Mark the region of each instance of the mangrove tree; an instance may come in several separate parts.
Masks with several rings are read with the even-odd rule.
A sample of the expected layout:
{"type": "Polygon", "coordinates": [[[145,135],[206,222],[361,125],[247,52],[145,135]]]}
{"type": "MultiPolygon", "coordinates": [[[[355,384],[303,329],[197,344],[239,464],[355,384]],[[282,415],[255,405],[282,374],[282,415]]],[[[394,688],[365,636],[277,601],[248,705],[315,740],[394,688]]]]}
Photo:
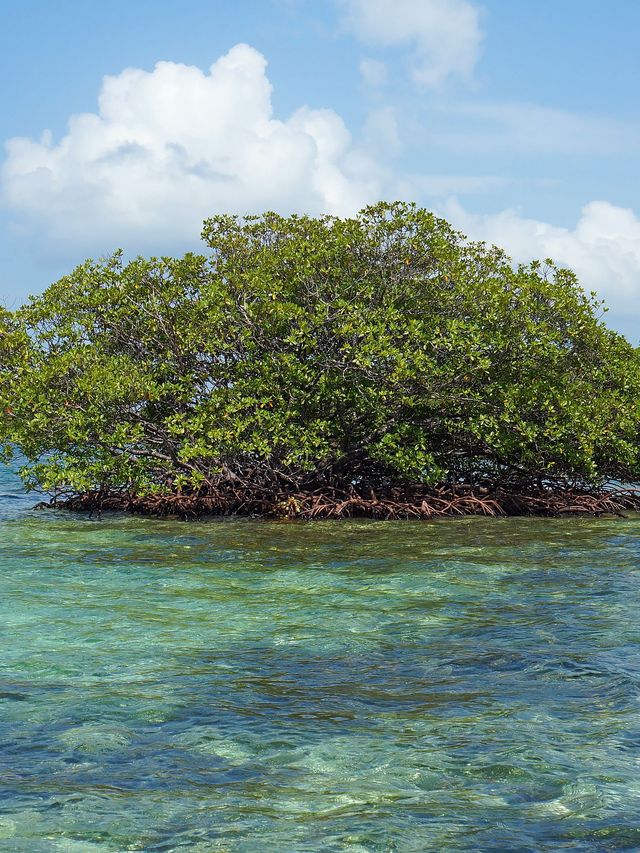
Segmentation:
{"type": "Polygon", "coordinates": [[[214,216],[204,224],[205,254],[125,261],[120,253],[101,261],[87,261],[17,311],[0,313],[0,435],[7,455],[18,450],[27,461],[22,473],[28,486],[51,493],[55,503],[88,508],[108,507],[176,513],[251,513],[300,517],[353,515],[430,517],[443,512],[552,513],[567,511],[613,511],[635,504],[635,496],[610,484],[640,482],[640,353],[603,323],[601,303],[583,291],[573,273],[546,260],[516,267],[499,248],[469,241],[440,218],[413,205],[383,203],[352,217],[214,216]]]}

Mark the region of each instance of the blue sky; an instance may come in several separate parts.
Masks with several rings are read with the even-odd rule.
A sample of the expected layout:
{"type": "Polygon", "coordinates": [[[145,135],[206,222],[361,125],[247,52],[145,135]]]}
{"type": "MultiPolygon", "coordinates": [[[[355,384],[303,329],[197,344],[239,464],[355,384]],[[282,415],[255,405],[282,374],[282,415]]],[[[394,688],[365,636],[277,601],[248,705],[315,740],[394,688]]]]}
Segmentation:
{"type": "Polygon", "coordinates": [[[0,135],[5,144],[0,181],[0,300],[13,307],[88,256],[104,255],[121,246],[129,253],[169,253],[198,248],[200,220],[218,211],[255,212],[266,208],[347,214],[378,198],[407,198],[434,209],[472,237],[502,244],[517,260],[551,256],[576,270],[587,289],[596,289],[610,305],[609,322],[636,342],[640,337],[640,113],[638,104],[640,5],[636,0],[483,0],[240,0],[234,4],[201,0],[88,3],[75,0],[0,0],[3,26],[0,36],[1,88],[0,135]]]}

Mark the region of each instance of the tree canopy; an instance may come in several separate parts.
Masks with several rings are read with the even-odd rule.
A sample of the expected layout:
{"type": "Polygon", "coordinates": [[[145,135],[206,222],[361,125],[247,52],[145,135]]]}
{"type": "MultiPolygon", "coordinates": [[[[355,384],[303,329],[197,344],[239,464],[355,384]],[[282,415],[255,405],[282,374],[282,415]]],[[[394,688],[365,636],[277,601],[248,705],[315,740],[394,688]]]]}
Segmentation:
{"type": "Polygon", "coordinates": [[[413,205],[380,203],[351,218],[264,215],[255,217],[215,216],[204,223],[205,254],[123,261],[122,255],[84,263],[15,312],[0,311],[0,435],[7,454],[17,447],[27,459],[26,482],[59,495],[208,496],[244,495],[227,504],[234,510],[268,505],[267,494],[287,501],[291,515],[298,494],[373,495],[420,486],[423,491],[462,487],[519,491],[552,487],[598,489],[607,481],[640,482],[640,353],[601,321],[602,304],[581,289],[573,273],[548,261],[516,267],[500,249],[470,241],[434,215],[413,205]]]}

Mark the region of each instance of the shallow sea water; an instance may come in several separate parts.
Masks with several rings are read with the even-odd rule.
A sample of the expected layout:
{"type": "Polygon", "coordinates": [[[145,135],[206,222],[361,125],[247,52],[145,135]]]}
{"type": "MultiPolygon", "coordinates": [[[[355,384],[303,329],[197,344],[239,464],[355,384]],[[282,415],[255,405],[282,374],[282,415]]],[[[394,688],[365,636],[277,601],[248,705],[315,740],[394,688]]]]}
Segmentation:
{"type": "Polygon", "coordinates": [[[585,851],[640,850],[640,520],[461,520],[432,523],[304,523],[237,521],[187,523],[112,517],[97,519],[30,510],[34,498],[21,495],[16,479],[5,469],[0,476],[0,849],[4,853],[109,853],[115,851],[218,853],[346,851],[585,851]]]}

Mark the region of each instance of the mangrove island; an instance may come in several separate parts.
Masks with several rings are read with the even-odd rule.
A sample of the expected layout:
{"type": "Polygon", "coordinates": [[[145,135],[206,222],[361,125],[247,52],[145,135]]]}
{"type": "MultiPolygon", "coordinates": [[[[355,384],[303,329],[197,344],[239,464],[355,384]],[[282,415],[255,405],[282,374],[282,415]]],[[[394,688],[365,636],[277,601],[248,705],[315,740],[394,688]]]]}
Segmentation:
{"type": "Polygon", "coordinates": [[[603,304],[582,290],[574,274],[546,260],[516,267],[499,248],[469,241],[442,219],[409,203],[380,203],[352,218],[292,216],[215,216],[204,223],[205,254],[124,261],[121,252],[101,261],[87,261],[16,311],[0,310],[0,437],[6,459],[18,451],[26,461],[21,473],[28,487],[49,493],[52,506],[89,510],[111,509],[182,517],[235,514],[308,519],[352,516],[428,519],[446,514],[555,515],[566,513],[613,513],[640,508],[640,493],[631,488],[640,481],[640,352],[603,323],[603,304]]]}

